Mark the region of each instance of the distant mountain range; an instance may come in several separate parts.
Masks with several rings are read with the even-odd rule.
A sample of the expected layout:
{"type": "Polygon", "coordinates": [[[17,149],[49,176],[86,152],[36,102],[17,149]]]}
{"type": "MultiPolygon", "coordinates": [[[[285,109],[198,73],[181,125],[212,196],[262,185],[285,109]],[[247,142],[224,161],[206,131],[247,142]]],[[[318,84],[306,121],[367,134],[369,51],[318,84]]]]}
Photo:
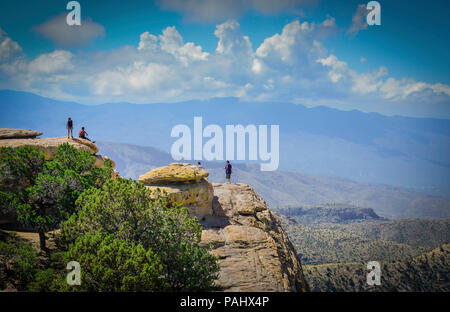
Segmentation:
{"type": "MultiPolygon", "coordinates": [[[[372,208],[380,216],[388,218],[450,218],[450,200],[445,198],[423,194],[409,189],[382,184],[368,183],[360,183],[346,179],[330,176],[306,174],[301,172],[282,170],[261,172],[258,165],[250,164],[234,164],[232,179],[235,182],[249,183],[264,198],[271,208],[276,208],[288,207],[295,208],[307,205],[331,204],[336,203],[345,205],[341,208],[357,206],[372,208]]],[[[163,166],[173,161],[171,155],[157,148],[137,146],[128,144],[105,142],[96,142],[101,153],[110,157],[115,161],[121,176],[134,179],[156,167],[163,166]]],[[[210,172],[209,181],[214,182],[225,182],[224,163],[214,162],[202,162],[202,165],[210,172]]],[[[362,208],[366,213],[368,219],[370,216],[370,212],[362,208]]]]}
{"type": "MultiPolygon", "coordinates": [[[[91,137],[98,141],[121,142],[144,146],[152,146],[167,152],[176,139],[170,137],[171,129],[178,124],[185,124],[192,127],[194,116],[202,116],[204,125],[215,124],[220,126],[242,124],[269,125],[276,124],[280,126],[280,169],[316,174],[331,175],[367,183],[383,183],[412,188],[432,194],[450,197],[450,120],[424,118],[390,117],[374,113],[365,113],[358,111],[342,111],[325,107],[308,108],[304,106],[287,103],[267,102],[241,102],[235,98],[220,98],[202,101],[140,105],[125,103],[114,103],[90,106],[44,98],[30,93],[2,90],[0,94],[0,127],[29,128],[44,131],[44,137],[64,136],[66,132],[65,123],[69,116],[73,118],[76,131],[83,125],[91,137]]],[[[283,172],[283,178],[293,180],[296,173],[283,172]]],[[[286,198],[286,204],[295,203],[292,192],[283,192],[292,194],[286,198]]],[[[280,179],[275,171],[271,177],[280,179]]],[[[141,169],[135,166],[133,170],[140,173],[141,169]]],[[[321,196],[320,192],[314,192],[316,197],[321,196]]],[[[134,166],[130,162],[129,171],[134,166]]],[[[333,185],[337,180],[329,180],[333,185]]],[[[431,205],[428,210],[436,209],[431,205]]],[[[386,200],[391,200],[388,193],[386,200]]]]}

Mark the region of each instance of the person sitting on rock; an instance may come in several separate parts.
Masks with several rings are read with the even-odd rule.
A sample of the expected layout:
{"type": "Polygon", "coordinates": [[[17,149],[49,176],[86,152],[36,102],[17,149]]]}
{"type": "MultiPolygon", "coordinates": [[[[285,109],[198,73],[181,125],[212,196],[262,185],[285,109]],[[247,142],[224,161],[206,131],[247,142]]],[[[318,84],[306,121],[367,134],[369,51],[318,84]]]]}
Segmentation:
{"type": "Polygon", "coordinates": [[[67,122],[66,127],[68,131],[68,139],[70,135],[73,140],[73,120],[69,117],[67,122]]]}
{"type": "MultiPolygon", "coordinates": [[[[84,127],[82,127],[82,128],[79,132],[79,138],[85,139],[86,140],[91,141],[87,136],[88,136],[87,132],[86,132],[84,127]]],[[[95,141],[93,141],[91,142],[95,143],[95,141]]]]}

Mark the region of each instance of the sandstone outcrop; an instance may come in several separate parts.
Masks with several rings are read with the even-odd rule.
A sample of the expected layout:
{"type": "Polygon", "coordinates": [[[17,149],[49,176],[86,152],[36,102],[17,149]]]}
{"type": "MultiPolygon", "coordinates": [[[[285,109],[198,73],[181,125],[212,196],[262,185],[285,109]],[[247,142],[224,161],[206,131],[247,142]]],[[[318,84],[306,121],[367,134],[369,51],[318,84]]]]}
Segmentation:
{"type": "Polygon", "coordinates": [[[204,229],[202,233],[202,244],[212,246],[212,253],[219,257],[220,275],[217,283],[226,291],[245,291],[249,292],[260,291],[307,291],[308,287],[305,281],[301,265],[294,248],[277,217],[269,210],[266,203],[249,185],[241,184],[220,184],[214,183],[213,215],[209,218],[202,222],[204,229]]]}
{"type": "Polygon", "coordinates": [[[0,128],[0,140],[3,139],[7,139],[28,138],[35,138],[43,134],[42,132],[31,130],[22,129],[4,128],[0,128]]]}
{"type": "Polygon", "coordinates": [[[168,166],[156,168],[139,177],[139,182],[143,183],[147,188],[153,191],[159,190],[167,192],[168,199],[172,202],[176,202],[181,204],[188,208],[191,216],[195,216],[200,220],[208,216],[212,216],[213,186],[207,181],[208,172],[203,168],[189,164],[183,163],[173,163],[168,166]]]}
{"type": "MultiPolygon", "coordinates": [[[[106,159],[110,159],[106,156],[100,155],[96,155],[99,151],[97,146],[93,143],[91,141],[79,138],[56,137],[54,138],[36,138],[44,133],[31,130],[20,129],[0,128],[0,147],[9,147],[18,148],[24,146],[36,146],[44,155],[46,160],[53,160],[60,145],[64,143],[67,143],[79,150],[88,151],[96,157],[95,166],[98,167],[104,167],[104,163],[106,159]]],[[[115,164],[112,160],[112,167],[115,168],[115,164]]]]}
{"type": "Polygon", "coordinates": [[[188,208],[191,216],[197,216],[203,228],[201,244],[212,248],[211,252],[219,257],[220,274],[217,283],[223,291],[251,292],[260,291],[307,291],[308,287],[305,281],[300,261],[294,248],[277,217],[269,210],[266,203],[248,184],[210,184],[206,177],[210,174],[203,168],[188,164],[174,163],[167,166],[154,169],[145,174],[140,176],[139,181],[152,190],[160,189],[166,191],[169,200],[181,203],[188,208]]]}
{"type": "Polygon", "coordinates": [[[183,163],[173,163],[167,166],[156,168],[140,176],[139,179],[140,182],[146,184],[176,183],[181,182],[187,182],[191,181],[200,180],[209,176],[209,172],[203,168],[191,164],[183,163]]]}
{"type": "Polygon", "coordinates": [[[52,160],[55,156],[59,146],[64,143],[67,143],[72,146],[80,150],[84,150],[94,154],[98,152],[98,148],[90,141],[78,138],[70,139],[66,137],[58,137],[56,138],[47,138],[25,139],[4,139],[0,140],[0,147],[9,147],[18,148],[24,146],[36,146],[44,155],[46,160],[52,160]]]}

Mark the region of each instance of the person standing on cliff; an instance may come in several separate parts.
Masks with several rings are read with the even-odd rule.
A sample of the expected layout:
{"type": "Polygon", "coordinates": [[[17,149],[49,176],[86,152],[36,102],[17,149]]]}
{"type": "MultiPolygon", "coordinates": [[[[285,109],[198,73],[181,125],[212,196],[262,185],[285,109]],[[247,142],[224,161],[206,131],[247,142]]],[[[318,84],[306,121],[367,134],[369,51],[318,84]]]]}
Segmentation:
{"type": "Polygon", "coordinates": [[[67,123],[66,122],[66,126],[68,133],[68,139],[70,135],[73,140],[73,121],[69,116],[67,123]]]}
{"type": "Polygon", "coordinates": [[[226,161],[226,165],[224,169],[225,169],[226,177],[227,180],[229,184],[231,184],[231,180],[232,166],[228,160],[226,161]]]}

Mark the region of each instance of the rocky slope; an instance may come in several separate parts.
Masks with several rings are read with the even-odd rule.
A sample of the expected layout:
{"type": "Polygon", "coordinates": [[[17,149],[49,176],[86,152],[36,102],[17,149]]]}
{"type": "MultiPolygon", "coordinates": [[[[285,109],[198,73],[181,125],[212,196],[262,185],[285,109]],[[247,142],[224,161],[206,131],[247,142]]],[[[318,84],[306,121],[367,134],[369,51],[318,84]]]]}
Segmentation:
{"type": "Polygon", "coordinates": [[[266,203],[248,184],[220,184],[214,183],[213,217],[204,221],[204,230],[202,234],[202,242],[206,245],[210,245],[214,248],[212,252],[218,256],[221,269],[218,284],[228,291],[306,291],[308,287],[304,278],[300,261],[297,259],[296,252],[281,224],[277,217],[269,210],[266,203]]]}
{"type": "Polygon", "coordinates": [[[370,286],[366,283],[368,270],[366,267],[368,262],[328,264],[313,266],[304,266],[305,274],[313,292],[319,292],[394,292],[450,292],[450,244],[445,244],[435,249],[413,258],[407,259],[400,261],[380,261],[381,275],[381,285],[376,285],[370,286]]]}
{"type": "Polygon", "coordinates": [[[154,189],[161,188],[168,192],[169,198],[187,206],[191,214],[198,217],[204,229],[202,233],[202,245],[212,246],[212,253],[219,257],[220,273],[217,283],[224,291],[306,291],[308,287],[303,275],[301,264],[296,255],[295,249],[291,243],[279,220],[269,209],[265,201],[255,192],[251,186],[244,184],[224,184],[216,183],[212,184],[207,181],[207,171],[202,168],[187,164],[174,163],[168,166],[155,169],[140,177],[140,181],[149,188],[154,189]]]}

